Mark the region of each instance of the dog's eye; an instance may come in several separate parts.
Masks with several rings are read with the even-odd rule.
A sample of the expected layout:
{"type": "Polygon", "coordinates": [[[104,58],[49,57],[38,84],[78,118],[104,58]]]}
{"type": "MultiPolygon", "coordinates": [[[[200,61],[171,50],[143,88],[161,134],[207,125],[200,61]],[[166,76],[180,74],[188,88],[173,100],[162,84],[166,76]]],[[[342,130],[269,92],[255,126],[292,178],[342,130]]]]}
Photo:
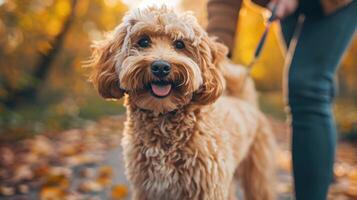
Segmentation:
{"type": "Polygon", "coordinates": [[[149,37],[145,36],[143,37],[136,43],[140,46],[138,47],[145,48],[149,47],[151,42],[149,37]]]}
{"type": "Polygon", "coordinates": [[[176,40],[174,43],[175,48],[178,49],[184,49],[185,47],[185,46],[184,42],[180,40],[176,40]]]}

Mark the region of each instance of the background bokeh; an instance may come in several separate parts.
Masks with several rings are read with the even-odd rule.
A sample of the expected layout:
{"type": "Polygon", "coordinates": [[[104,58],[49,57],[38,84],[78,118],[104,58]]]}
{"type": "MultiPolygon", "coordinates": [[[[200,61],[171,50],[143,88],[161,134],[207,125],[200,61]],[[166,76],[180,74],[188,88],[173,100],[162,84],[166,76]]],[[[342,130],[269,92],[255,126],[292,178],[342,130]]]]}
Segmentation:
{"type": "MultiPolygon", "coordinates": [[[[124,166],[120,144],[123,127],[125,109],[122,105],[122,101],[107,101],[101,98],[87,79],[91,69],[82,66],[90,56],[91,41],[101,39],[104,33],[113,29],[129,9],[164,3],[180,11],[192,10],[202,25],[207,26],[206,0],[25,0],[0,0],[0,200],[29,199],[55,200],[70,199],[110,199],[117,200],[130,199],[131,192],[124,173],[124,166]]],[[[293,200],[293,190],[289,125],[284,122],[286,117],[281,89],[283,65],[286,48],[281,38],[279,23],[274,23],[269,35],[261,57],[254,67],[252,75],[260,93],[260,101],[262,109],[268,115],[279,146],[277,153],[278,179],[276,186],[280,200],[293,200]]],[[[357,79],[353,76],[357,75],[357,38],[355,38],[342,61],[338,75],[339,93],[334,107],[340,136],[334,170],[334,182],[329,193],[328,200],[342,200],[357,199],[357,86],[357,79]]],[[[256,46],[264,29],[264,22],[270,13],[245,0],[237,27],[236,46],[233,56],[234,62],[245,65],[251,60],[256,46]]]]}
{"type": "MultiPolygon", "coordinates": [[[[100,98],[87,80],[90,69],[83,67],[83,63],[90,55],[90,45],[92,40],[100,39],[106,31],[110,31],[119,23],[125,12],[131,8],[153,4],[166,3],[180,10],[193,10],[202,25],[206,26],[206,0],[176,0],[172,1],[136,0],[37,0],[0,0],[0,140],[12,140],[50,131],[58,131],[71,128],[81,127],[104,116],[122,114],[125,110],[122,106],[122,102],[106,101],[100,98]]],[[[277,118],[285,119],[284,108],[281,93],[281,82],[285,48],[280,35],[279,24],[275,23],[269,35],[261,57],[253,71],[253,77],[256,81],[258,89],[261,93],[261,103],[263,110],[277,118]]],[[[339,129],[343,137],[352,138],[357,136],[357,86],[357,79],[353,76],[357,75],[357,39],[355,39],[344,57],[338,74],[339,92],[335,108],[339,129]]],[[[269,13],[245,0],[238,25],[236,47],[233,58],[236,63],[247,64],[252,57],[255,47],[264,28],[264,21],[269,13]]]]}

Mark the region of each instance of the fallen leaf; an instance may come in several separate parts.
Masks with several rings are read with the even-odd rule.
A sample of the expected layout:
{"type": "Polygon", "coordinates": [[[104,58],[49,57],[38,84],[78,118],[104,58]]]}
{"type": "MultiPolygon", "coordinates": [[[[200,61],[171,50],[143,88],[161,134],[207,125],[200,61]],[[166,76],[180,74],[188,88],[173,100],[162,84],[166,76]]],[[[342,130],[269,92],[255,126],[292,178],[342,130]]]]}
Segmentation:
{"type": "Polygon", "coordinates": [[[115,184],[112,188],[111,192],[111,196],[112,200],[120,200],[126,198],[128,194],[128,190],[127,186],[120,184],[116,185],[115,184]]]}
{"type": "Polygon", "coordinates": [[[37,166],[34,170],[35,175],[37,178],[41,178],[48,175],[50,170],[49,166],[47,165],[39,165],[41,166],[37,166]]]}
{"type": "Polygon", "coordinates": [[[66,195],[65,200],[88,200],[88,198],[86,198],[81,194],[72,192],[66,195]]]}
{"type": "Polygon", "coordinates": [[[34,178],[34,172],[32,170],[30,165],[21,165],[17,167],[16,166],[14,173],[14,177],[12,179],[16,182],[22,181],[25,180],[30,180],[34,178]]]}
{"type": "Polygon", "coordinates": [[[92,168],[85,168],[80,171],[80,176],[83,178],[93,178],[95,174],[95,170],[92,168]]]}
{"type": "Polygon", "coordinates": [[[44,161],[45,158],[46,160],[46,157],[42,157],[41,159],[41,156],[37,154],[35,154],[31,152],[27,152],[27,153],[23,155],[23,158],[24,162],[28,163],[29,164],[36,164],[42,161],[44,161]]]}
{"type": "Polygon", "coordinates": [[[355,185],[350,185],[350,186],[346,192],[346,194],[354,199],[357,199],[357,186],[355,185]]]}
{"type": "Polygon", "coordinates": [[[53,187],[60,188],[64,190],[69,188],[70,184],[70,180],[64,175],[49,175],[46,177],[46,181],[44,185],[44,186],[49,187],[53,187]]]}
{"type": "Polygon", "coordinates": [[[349,179],[354,180],[352,181],[357,181],[357,169],[352,169],[354,170],[350,171],[348,175],[349,179]]]}
{"type": "Polygon", "coordinates": [[[96,180],[100,185],[105,186],[109,186],[112,182],[113,171],[111,167],[109,166],[101,166],[98,171],[98,173],[97,180],[96,180]]]}
{"type": "Polygon", "coordinates": [[[108,178],[113,176],[113,172],[112,167],[108,166],[101,166],[98,171],[98,177],[108,178]]]}
{"type": "Polygon", "coordinates": [[[50,155],[54,153],[54,148],[53,144],[50,139],[42,135],[37,135],[32,141],[31,139],[28,145],[30,146],[30,151],[35,154],[42,156],[46,156],[50,155]]]}
{"type": "Polygon", "coordinates": [[[1,162],[0,166],[1,165],[7,166],[13,164],[15,159],[15,156],[13,152],[10,148],[5,147],[1,147],[3,148],[0,148],[0,158],[1,162]]]}
{"type": "Polygon", "coordinates": [[[94,164],[99,162],[103,159],[98,156],[93,154],[86,153],[88,154],[82,154],[69,157],[65,160],[66,165],[74,167],[72,166],[75,166],[89,164],[94,164]]]}
{"type": "Polygon", "coordinates": [[[336,177],[342,177],[347,175],[349,168],[345,163],[337,163],[336,165],[335,163],[334,169],[334,173],[336,177]]]}
{"type": "Polygon", "coordinates": [[[71,156],[82,153],[85,149],[84,150],[83,144],[73,142],[71,143],[62,144],[59,149],[59,153],[64,156],[71,156]]]}
{"type": "Polygon", "coordinates": [[[4,196],[13,196],[15,193],[15,189],[12,187],[4,186],[0,186],[0,194],[4,196]]]}
{"type": "Polygon", "coordinates": [[[352,200],[350,198],[342,194],[338,194],[340,195],[330,195],[328,196],[328,200],[352,200]]]}
{"type": "Polygon", "coordinates": [[[288,193],[292,191],[292,185],[287,183],[283,183],[281,182],[277,184],[277,189],[278,193],[288,193]]]}
{"type": "Polygon", "coordinates": [[[0,169],[0,179],[6,179],[10,177],[10,173],[9,173],[8,169],[0,169]]]}
{"type": "Polygon", "coordinates": [[[81,192],[86,193],[95,192],[99,192],[103,190],[103,187],[98,183],[94,181],[90,180],[86,181],[85,181],[80,184],[78,190],[81,192]]]}
{"type": "Polygon", "coordinates": [[[55,166],[57,167],[52,167],[50,168],[48,173],[53,176],[61,176],[61,175],[65,177],[66,178],[70,178],[70,177],[72,174],[72,169],[67,167],[55,166]]]}
{"type": "Polygon", "coordinates": [[[97,183],[104,187],[108,186],[112,184],[112,179],[107,177],[98,177],[96,180],[97,183]]]}
{"type": "Polygon", "coordinates": [[[66,194],[64,190],[62,188],[56,187],[43,187],[40,192],[40,199],[43,200],[63,200],[66,194]]]}
{"type": "Polygon", "coordinates": [[[22,184],[21,183],[18,187],[18,191],[22,194],[27,194],[29,191],[30,190],[28,185],[22,184]]]}
{"type": "Polygon", "coordinates": [[[286,150],[287,151],[279,151],[278,154],[278,164],[279,168],[285,171],[290,172],[291,172],[292,167],[291,166],[291,152],[286,150]]]}

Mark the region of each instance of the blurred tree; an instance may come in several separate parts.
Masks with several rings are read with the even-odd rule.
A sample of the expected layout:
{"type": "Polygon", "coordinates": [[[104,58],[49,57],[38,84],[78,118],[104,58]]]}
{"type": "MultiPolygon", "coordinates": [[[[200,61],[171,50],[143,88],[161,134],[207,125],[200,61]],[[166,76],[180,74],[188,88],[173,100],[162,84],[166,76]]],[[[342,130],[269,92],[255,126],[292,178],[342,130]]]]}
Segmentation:
{"type": "Polygon", "coordinates": [[[7,96],[4,102],[6,106],[11,107],[23,102],[28,102],[35,99],[37,95],[39,88],[45,80],[54,60],[59,52],[63,45],[64,40],[74,20],[77,0],[71,0],[69,5],[63,4],[61,8],[63,12],[69,12],[63,21],[60,30],[54,35],[53,40],[49,42],[49,49],[45,52],[40,52],[40,55],[34,69],[29,73],[29,75],[33,81],[28,83],[26,86],[20,88],[12,87],[6,81],[4,84],[4,88],[7,92],[7,96]]]}
{"type": "Polygon", "coordinates": [[[57,98],[62,99],[66,96],[76,95],[80,96],[85,91],[90,91],[81,66],[81,61],[86,60],[90,53],[90,42],[94,39],[100,39],[102,31],[108,31],[113,29],[119,22],[127,8],[121,1],[111,0],[96,0],[92,1],[88,0],[52,0],[48,1],[34,0],[27,1],[16,0],[12,1],[6,1],[0,5],[0,58],[2,62],[0,64],[0,102],[13,107],[26,103],[37,102],[38,97],[45,99],[57,98]]]}

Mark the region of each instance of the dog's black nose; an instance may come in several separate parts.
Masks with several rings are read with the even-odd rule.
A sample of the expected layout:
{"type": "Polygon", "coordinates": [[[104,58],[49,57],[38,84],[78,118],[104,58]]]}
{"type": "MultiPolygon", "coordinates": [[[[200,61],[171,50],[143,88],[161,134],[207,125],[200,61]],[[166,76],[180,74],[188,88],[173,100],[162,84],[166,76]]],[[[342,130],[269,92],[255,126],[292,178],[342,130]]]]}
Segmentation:
{"type": "Polygon", "coordinates": [[[171,67],[171,66],[168,62],[161,60],[156,60],[158,61],[154,61],[151,65],[151,71],[156,77],[161,78],[165,77],[166,76],[170,73],[171,67]]]}

